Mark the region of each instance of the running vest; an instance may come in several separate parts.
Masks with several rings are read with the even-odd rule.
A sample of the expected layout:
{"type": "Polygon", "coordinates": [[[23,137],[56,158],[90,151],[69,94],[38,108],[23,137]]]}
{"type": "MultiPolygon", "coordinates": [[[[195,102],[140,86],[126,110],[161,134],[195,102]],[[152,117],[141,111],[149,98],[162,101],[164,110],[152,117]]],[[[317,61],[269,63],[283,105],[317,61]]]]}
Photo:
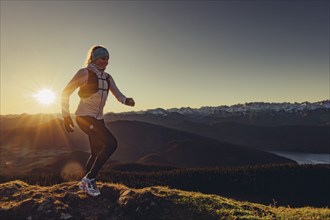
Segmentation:
{"type": "Polygon", "coordinates": [[[106,79],[99,78],[94,72],[88,69],[88,79],[86,85],[80,87],[78,94],[80,98],[87,98],[94,94],[100,90],[101,90],[109,92],[110,86],[110,77],[107,73],[106,75],[106,79]],[[99,88],[99,80],[102,80],[107,82],[108,87],[107,89],[99,88]]]}

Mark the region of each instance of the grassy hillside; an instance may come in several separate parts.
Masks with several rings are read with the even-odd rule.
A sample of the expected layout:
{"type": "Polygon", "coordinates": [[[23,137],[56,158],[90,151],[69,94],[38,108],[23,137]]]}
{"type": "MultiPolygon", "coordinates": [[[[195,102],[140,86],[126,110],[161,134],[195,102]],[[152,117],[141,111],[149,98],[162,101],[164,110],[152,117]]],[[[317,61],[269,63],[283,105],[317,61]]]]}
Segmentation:
{"type": "MultiPolygon", "coordinates": [[[[137,164],[133,163],[126,164],[116,163],[108,163],[101,171],[98,176],[98,180],[105,182],[109,182],[123,184],[131,188],[141,188],[159,185],[189,191],[197,191],[202,193],[213,194],[224,196],[238,200],[255,202],[267,205],[274,204],[283,206],[300,207],[308,206],[319,207],[330,207],[330,170],[328,165],[295,165],[291,164],[235,167],[228,167],[188,169],[166,166],[137,164]]],[[[74,166],[70,169],[66,170],[57,169],[58,173],[37,173],[21,175],[0,175],[0,184],[18,179],[30,184],[37,184],[45,186],[49,186],[69,181],[74,181],[81,179],[83,172],[74,166]]]]}
{"type": "Polygon", "coordinates": [[[206,195],[195,192],[190,192],[156,186],[139,189],[132,189],[123,185],[106,183],[98,183],[102,194],[98,197],[90,197],[78,190],[77,182],[68,182],[56,185],[44,187],[36,185],[30,185],[24,182],[18,180],[0,184],[0,219],[119,219],[123,220],[144,219],[142,220],[150,219],[154,220],[161,219],[177,220],[184,219],[196,220],[231,219],[330,219],[330,208],[316,208],[306,207],[297,209],[286,207],[278,207],[268,206],[246,202],[241,202],[215,195],[206,195]]]}

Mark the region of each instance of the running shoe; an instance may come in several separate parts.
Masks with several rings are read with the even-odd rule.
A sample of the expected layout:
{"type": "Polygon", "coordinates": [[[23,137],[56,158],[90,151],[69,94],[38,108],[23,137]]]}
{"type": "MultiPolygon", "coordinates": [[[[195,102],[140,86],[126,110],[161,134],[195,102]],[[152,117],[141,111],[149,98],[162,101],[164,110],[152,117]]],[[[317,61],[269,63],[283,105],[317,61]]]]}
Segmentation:
{"type": "Polygon", "coordinates": [[[85,176],[81,181],[79,184],[79,189],[83,190],[84,191],[88,194],[92,196],[96,196],[100,195],[100,192],[98,188],[97,189],[96,180],[94,179],[90,179],[85,176]]]}

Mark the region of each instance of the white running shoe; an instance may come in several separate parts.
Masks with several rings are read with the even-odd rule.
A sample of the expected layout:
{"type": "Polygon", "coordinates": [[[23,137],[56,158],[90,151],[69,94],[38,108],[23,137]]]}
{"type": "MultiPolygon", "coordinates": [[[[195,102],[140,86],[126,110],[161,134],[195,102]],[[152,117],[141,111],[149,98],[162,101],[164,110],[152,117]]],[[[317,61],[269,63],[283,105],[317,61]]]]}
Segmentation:
{"type": "Polygon", "coordinates": [[[88,194],[92,196],[96,196],[100,195],[100,192],[96,185],[96,180],[94,179],[90,179],[85,176],[81,181],[79,184],[79,189],[83,190],[88,194]]]}

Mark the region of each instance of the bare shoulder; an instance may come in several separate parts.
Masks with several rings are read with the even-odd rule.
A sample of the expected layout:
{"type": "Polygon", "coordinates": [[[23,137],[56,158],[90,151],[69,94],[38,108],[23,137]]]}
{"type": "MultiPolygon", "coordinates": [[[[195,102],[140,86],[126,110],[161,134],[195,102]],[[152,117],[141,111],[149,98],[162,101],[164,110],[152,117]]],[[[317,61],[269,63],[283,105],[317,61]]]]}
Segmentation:
{"type": "Polygon", "coordinates": [[[88,78],[88,72],[87,68],[81,68],[83,69],[79,69],[75,75],[75,78],[78,79],[84,78],[88,78]]]}
{"type": "Polygon", "coordinates": [[[88,69],[86,68],[82,68],[78,70],[77,73],[79,75],[87,75],[88,73],[88,69]]]}

